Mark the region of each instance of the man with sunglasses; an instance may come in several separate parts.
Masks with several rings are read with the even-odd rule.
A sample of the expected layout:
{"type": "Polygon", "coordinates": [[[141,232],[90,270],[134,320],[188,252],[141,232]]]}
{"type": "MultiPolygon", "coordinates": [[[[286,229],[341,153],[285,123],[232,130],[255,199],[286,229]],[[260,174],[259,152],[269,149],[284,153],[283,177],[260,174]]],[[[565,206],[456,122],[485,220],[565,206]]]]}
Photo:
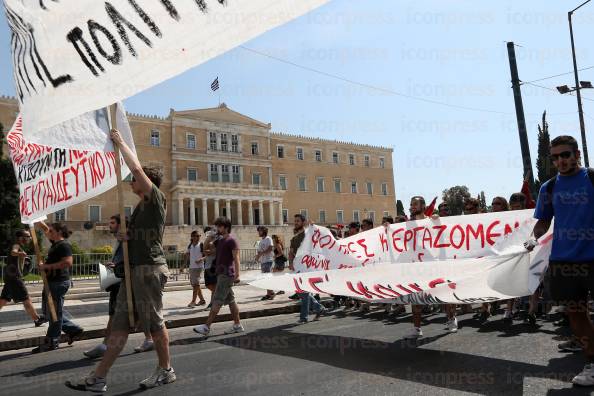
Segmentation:
{"type": "Polygon", "coordinates": [[[589,316],[588,303],[588,293],[594,293],[594,171],[580,166],[581,155],[576,140],[570,136],[559,136],[551,141],[550,152],[551,159],[558,172],[556,176],[545,183],[541,187],[534,216],[538,220],[533,231],[535,237],[524,244],[529,251],[538,245],[538,239],[547,233],[554,217],[552,249],[549,260],[550,292],[553,300],[565,305],[573,333],[582,341],[588,362],[581,373],[571,379],[574,384],[584,386],[594,386],[594,328],[589,316]]]}

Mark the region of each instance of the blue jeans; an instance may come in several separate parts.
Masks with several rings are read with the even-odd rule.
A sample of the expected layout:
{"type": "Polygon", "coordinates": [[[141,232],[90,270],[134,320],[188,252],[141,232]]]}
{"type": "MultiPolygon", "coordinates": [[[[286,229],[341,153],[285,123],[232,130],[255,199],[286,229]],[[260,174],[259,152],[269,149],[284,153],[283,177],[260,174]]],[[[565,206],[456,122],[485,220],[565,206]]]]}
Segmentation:
{"type": "Polygon", "coordinates": [[[82,328],[67,318],[64,318],[63,314],[64,298],[71,284],[70,280],[66,281],[48,282],[48,286],[53,300],[57,318],[55,322],[51,321],[51,315],[47,305],[46,294],[44,291],[42,301],[44,315],[50,320],[50,322],[46,335],[50,343],[58,344],[60,336],[62,331],[67,334],[73,334],[82,330],[82,328]]]}
{"type": "Polygon", "coordinates": [[[301,300],[300,315],[300,320],[307,320],[309,315],[310,305],[312,305],[312,309],[317,313],[321,312],[324,309],[320,303],[313,297],[311,293],[300,293],[299,296],[301,300]]]}

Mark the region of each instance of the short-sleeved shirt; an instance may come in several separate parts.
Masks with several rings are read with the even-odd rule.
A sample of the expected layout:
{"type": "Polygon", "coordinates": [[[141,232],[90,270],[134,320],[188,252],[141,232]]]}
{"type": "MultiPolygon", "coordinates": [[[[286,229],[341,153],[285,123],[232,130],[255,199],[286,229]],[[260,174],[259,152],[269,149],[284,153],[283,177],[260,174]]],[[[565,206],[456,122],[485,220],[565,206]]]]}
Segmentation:
{"type": "Polygon", "coordinates": [[[166,202],[164,194],[153,184],[151,192],[136,206],[130,218],[128,236],[129,234],[129,259],[131,265],[161,265],[166,264],[162,243],[166,212],[165,206],[166,202]]]}
{"type": "Polygon", "coordinates": [[[189,259],[190,263],[189,268],[194,269],[204,269],[204,261],[201,261],[198,263],[195,262],[203,257],[203,243],[198,243],[196,244],[191,244],[188,246],[187,253],[189,255],[189,259]]]}
{"type": "MultiPolygon", "coordinates": [[[[8,282],[22,278],[21,266],[19,264],[20,256],[13,256],[10,253],[6,258],[6,265],[3,271],[3,278],[4,282],[8,282]]],[[[21,247],[17,244],[12,247],[11,252],[18,249],[19,252],[23,251],[21,247]]]]}
{"type": "MultiPolygon", "coordinates": [[[[258,253],[260,253],[272,247],[272,241],[271,237],[267,236],[263,238],[262,239],[258,245],[258,253]]],[[[260,263],[264,263],[271,262],[274,260],[274,253],[272,249],[271,248],[270,252],[262,254],[259,259],[260,263]]]]}
{"type": "MultiPolygon", "coordinates": [[[[296,254],[299,248],[303,242],[305,235],[305,231],[301,231],[292,237],[290,244],[290,248],[294,255],[295,254],[296,254]]],[[[293,260],[291,258],[291,265],[293,260]]]]}
{"type": "Polygon", "coordinates": [[[571,262],[594,262],[594,187],[588,176],[587,168],[583,168],[574,176],[557,176],[551,198],[547,191],[548,181],[541,186],[534,217],[540,220],[554,220],[552,251],[549,260],[571,262]]]}
{"type": "MultiPolygon", "coordinates": [[[[53,242],[50,248],[49,248],[45,264],[55,264],[60,262],[63,258],[67,257],[72,256],[72,251],[71,246],[69,242],[65,240],[53,242]]],[[[58,282],[70,280],[70,270],[67,268],[63,268],[61,269],[55,269],[47,272],[47,281],[58,282]]]]}
{"type": "Polygon", "coordinates": [[[222,274],[232,277],[235,277],[235,273],[233,251],[235,250],[239,250],[239,245],[237,241],[233,236],[230,235],[225,238],[218,240],[216,248],[216,261],[215,259],[216,273],[217,275],[222,274]]]}

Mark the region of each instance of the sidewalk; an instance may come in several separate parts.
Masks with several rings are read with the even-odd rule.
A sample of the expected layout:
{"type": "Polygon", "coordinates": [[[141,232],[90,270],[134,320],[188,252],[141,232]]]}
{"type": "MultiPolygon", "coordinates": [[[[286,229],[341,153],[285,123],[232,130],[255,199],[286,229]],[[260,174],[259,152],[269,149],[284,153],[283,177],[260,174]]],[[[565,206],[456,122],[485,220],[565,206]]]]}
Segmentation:
{"type": "MultiPolygon", "coordinates": [[[[3,308],[0,312],[0,351],[25,348],[31,348],[38,345],[43,341],[47,328],[47,324],[36,329],[33,324],[23,311],[22,305],[11,304],[3,308]],[[8,315],[13,317],[18,314],[19,323],[11,324],[4,318],[8,315]]],[[[299,303],[288,299],[288,295],[280,295],[271,301],[260,301],[266,291],[244,284],[256,276],[258,272],[244,273],[241,285],[234,287],[236,299],[239,306],[242,318],[250,318],[299,312],[299,303]]],[[[107,308],[109,299],[105,298],[92,298],[81,300],[68,299],[65,303],[65,310],[72,316],[73,320],[84,328],[83,339],[99,338],[104,336],[105,326],[108,320],[107,308]]],[[[164,308],[163,313],[168,328],[191,326],[204,323],[209,313],[204,307],[186,308],[192,296],[191,290],[177,290],[166,292],[163,299],[164,308]]],[[[232,320],[227,306],[223,307],[216,322],[232,320]]],[[[206,301],[210,301],[210,291],[203,288],[206,301]]],[[[40,303],[34,303],[35,307],[40,312],[40,303]]]]}

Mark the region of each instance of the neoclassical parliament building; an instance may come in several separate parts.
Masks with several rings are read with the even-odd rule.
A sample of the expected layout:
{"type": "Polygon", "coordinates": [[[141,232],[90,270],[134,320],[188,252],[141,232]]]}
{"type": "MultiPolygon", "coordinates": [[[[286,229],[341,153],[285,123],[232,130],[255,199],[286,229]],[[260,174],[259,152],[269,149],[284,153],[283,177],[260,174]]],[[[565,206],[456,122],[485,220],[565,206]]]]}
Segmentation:
{"type": "MultiPolygon", "coordinates": [[[[391,148],[351,143],[272,132],[271,124],[256,120],[233,110],[223,104],[214,108],[178,111],[171,109],[167,117],[127,114],[140,160],[145,165],[160,167],[164,176],[161,188],[167,198],[167,225],[211,225],[217,216],[229,216],[234,225],[283,225],[292,223],[294,214],[301,213],[318,224],[327,225],[342,224],[367,218],[378,219],[387,214],[395,215],[396,205],[391,148]]],[[[86,223],[105,224],[111,215],[117,213],[116,193],[114,189],[99,196],[54,214],[51,220],[64,221],[78,230],[86,223]]],[[[0,97],[0,120],[6,132],[12,125],[18,112],[17,100],[10,97],[0,97]]],[[[126,187],[126,210],[129,214],[138,200],[126,187]]]]}

